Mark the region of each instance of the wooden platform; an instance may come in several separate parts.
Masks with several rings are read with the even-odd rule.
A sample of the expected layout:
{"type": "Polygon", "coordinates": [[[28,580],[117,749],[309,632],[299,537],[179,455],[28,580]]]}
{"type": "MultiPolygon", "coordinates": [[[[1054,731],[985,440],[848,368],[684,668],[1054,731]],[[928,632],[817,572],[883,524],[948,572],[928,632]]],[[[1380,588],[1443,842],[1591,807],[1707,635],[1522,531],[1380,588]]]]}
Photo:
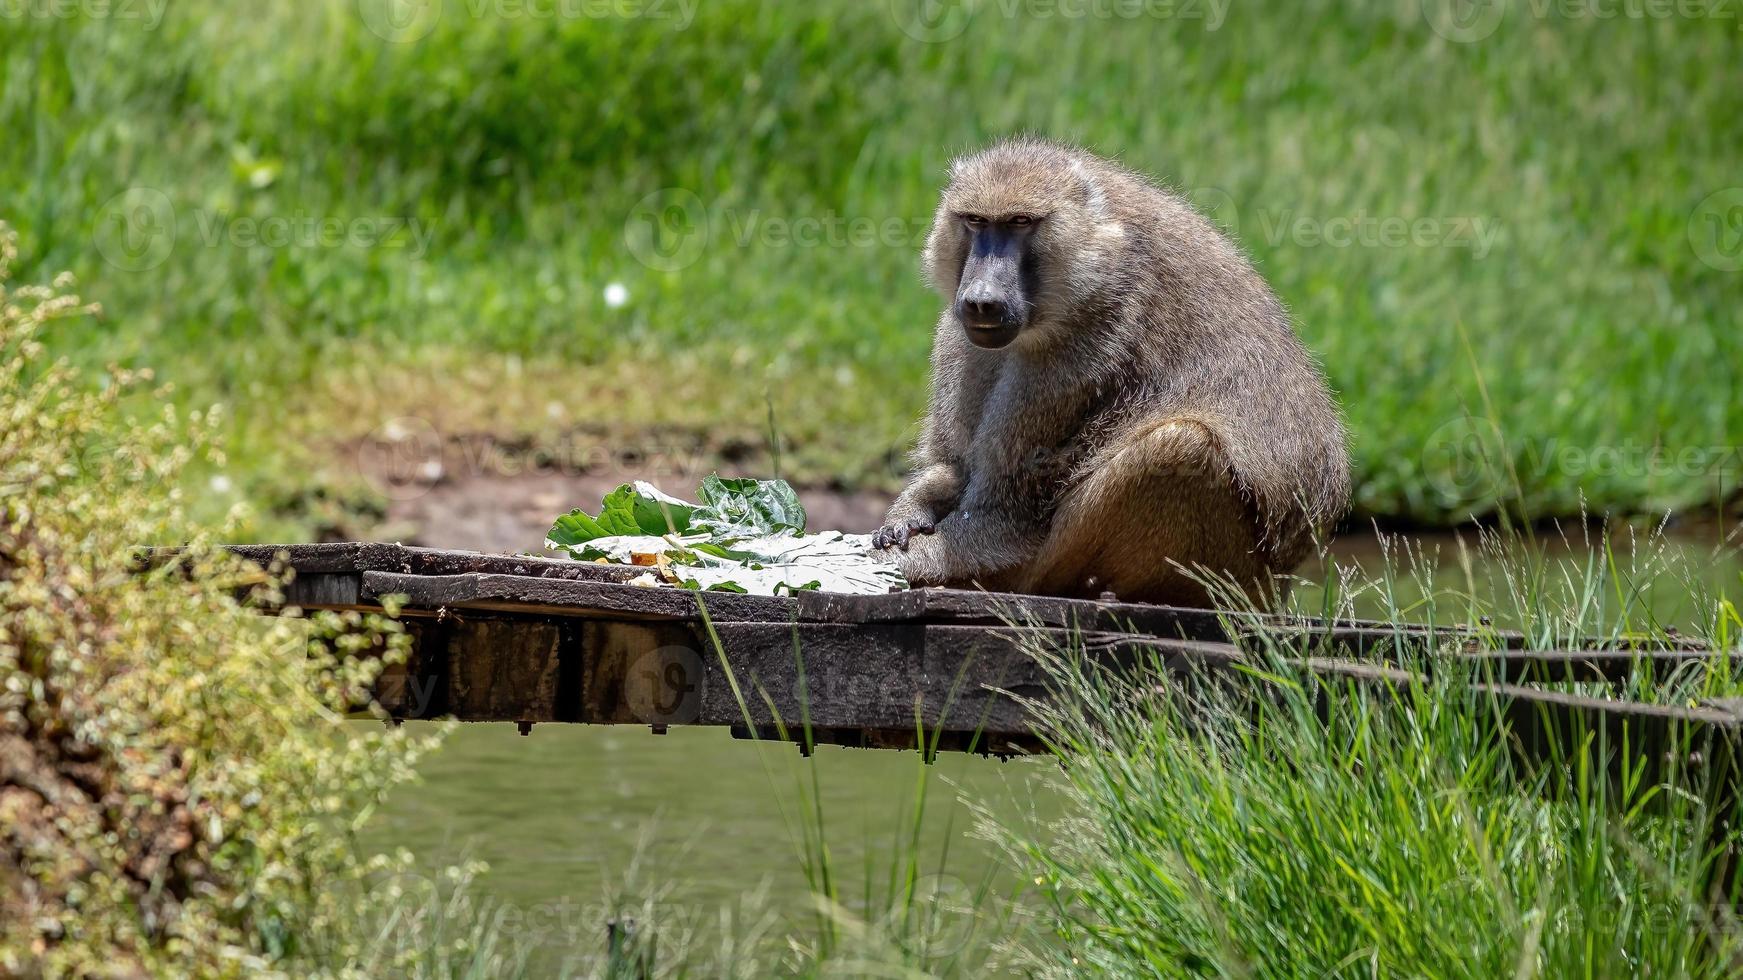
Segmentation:
{"type": "MultiPolygon", "coordinates": [[[[1620,700],[1613,687],[1648,662],[1667,671],[1720,656],[1692,642],[1615,650],[1588,639],[1559,651],[1527,651],[1524,636],[1481,626],[1435,630],[1393,623],[1223,616],[1207,610],[942,590],[916,590],[871,597],[810,593],[778,598],[625,585],[637,570],[564,560],[440,551],[388,544],[348,543],[234,548],[260,564],[295,569],[286,601],[307,609],[377,609],[385,595],[404,597],[403,617],[415,643],[409,662],[384,676],[377,696],[394,718],[450,717],[477,722],[628,724],[663,732],[671,725],[702,725],[810,743],[912,748],[920,731],[939,748],[1008,754],[1032,750],[1037,743],[1019,697],[1045,698],[1044,675],[1019,641],[1076,642],[1109,670],[1159,662],[1165,671],[1242,677],[1253,656],[1241,643],[1255,629],[1292,636],[1299,664],[1322,676],[1396,689],[1419,683],[1435,661],[1398,655],[1430,647],[1482,664],[1480,688],[1491,693],[1520,750],[1544,757],[1581,732],[1638,746],[1723,742],[1700,752],[1704,765],[1729,764],[1730,746],[1743,731],[1743,703],[1666,705],[1620,700]]],[[[1689,761],[1655,751],[1652,765],[1689,761]]]]}

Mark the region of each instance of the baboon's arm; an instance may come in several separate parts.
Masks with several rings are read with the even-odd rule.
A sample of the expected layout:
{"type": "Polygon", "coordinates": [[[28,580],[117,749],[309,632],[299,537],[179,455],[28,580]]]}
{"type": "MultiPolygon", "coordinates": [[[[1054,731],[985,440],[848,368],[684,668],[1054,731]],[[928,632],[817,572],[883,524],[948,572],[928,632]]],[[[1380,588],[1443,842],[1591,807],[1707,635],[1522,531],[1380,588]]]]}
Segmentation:
{"type": "Polygon", "coordinates": [[[963,477],[959,466],[946,462],[934,462],[917,474],[891,507],[887,523],[918,519],[932,524],[942,520],[955,510],[960,500],[963,488],[963,477]]]}
{"type": "Polygon", "coordinates": [[[932,534],[913,537],[898,561],[910,583],[921,585],[979,586],[991,589],[1001,588],[1012,574],[1028,563],[1040,545],[1041,533],[1026,522],[1011,521],[1006,514],[960,508],[936,523],[932,534]]]}
{"type": "MultiPolygon", "coordinates": [[[[968,436],[954,400],[935,388],[931,409],[925,421],[915,456],[916,470],[908,485],[891,506],[885,523],[874,539],[874,547],[882,548],[890,542],[906,548],[911,535],[931,533],[936,524],[957,509],[966,486],[966,467],[963,453],[968,436]]],[[[946,364],[938,373],[954,373],[956,368],[946,364]]]]}
{"type": "Polygon", "coordinates": [[[913,537],[898,560],[910,581],[919,584],[948,584],[965,587],[999,588],[1008,584],[1008,579],[1031,561],[1045,535],[1059,485],[1069,477],[1070,456],[1031,450],[1023,454],[982,452],[976,458],[982,468],[961,487],[955,507],[939,518],[929,535],[913,537]]]}

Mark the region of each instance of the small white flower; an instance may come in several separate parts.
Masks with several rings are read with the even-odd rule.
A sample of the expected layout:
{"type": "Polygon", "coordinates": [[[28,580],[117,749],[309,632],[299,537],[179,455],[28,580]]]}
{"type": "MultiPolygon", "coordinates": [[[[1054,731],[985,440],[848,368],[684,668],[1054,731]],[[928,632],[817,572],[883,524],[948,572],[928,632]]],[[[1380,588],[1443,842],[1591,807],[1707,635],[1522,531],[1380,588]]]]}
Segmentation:
{"type": "Polygon", "coordinates": [[[607,285],[604,290],[604,299],[608,308],[615,309],[623,307],[629,301],[629,294],[627,288],[621,283],[614,282],[607,285]]]}
{"type": "Polygon", "coordinates": [[[212,477],[209,482],[209,487],[212,492],[220,495],[229,493],[232,488],[232,481],[225,475],[219,474],[212,477]]]}

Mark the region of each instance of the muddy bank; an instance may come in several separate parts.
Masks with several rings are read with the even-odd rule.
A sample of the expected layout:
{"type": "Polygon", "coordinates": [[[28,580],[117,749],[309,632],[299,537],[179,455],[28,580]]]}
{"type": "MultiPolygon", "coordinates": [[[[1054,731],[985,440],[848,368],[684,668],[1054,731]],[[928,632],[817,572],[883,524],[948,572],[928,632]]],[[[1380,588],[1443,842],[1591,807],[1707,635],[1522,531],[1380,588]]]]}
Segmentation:
{"type": "MultiPolygon", "coordinates": [[[[515,476],[483,475],[441,479],[418,487],[404,485],[389,497],[388,523],[405,532],[404,543],[485,552],[516,552],[539,549],[554,517],[578,506],[595,513],[602,497],[621,483],[644,478],[673,494],[693,499],[695,487],[703,475],[574,474],[541,472],[515,476]]],[[[868,533],[880,525],[891,498],[871,492],[841,492],[825,489],[799,489],[810,527],[868,533]]]]}

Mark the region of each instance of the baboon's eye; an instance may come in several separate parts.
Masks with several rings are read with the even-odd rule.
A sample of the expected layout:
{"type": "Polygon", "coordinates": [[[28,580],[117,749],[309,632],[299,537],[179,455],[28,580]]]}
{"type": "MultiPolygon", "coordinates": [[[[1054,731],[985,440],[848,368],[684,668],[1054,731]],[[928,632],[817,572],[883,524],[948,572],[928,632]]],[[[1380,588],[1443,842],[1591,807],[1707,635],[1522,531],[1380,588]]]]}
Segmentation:
{"type": "Polygon", "coordinates": [[[974,214],[965,214],[960,217],[965,225],[971,229],[980,229],[986,225],[986,219],[982,216],[974,214]]]}
{"type": "Polygon", "coordinates": [[[1026,227],[1034,224],[1034,219],[1031,215],[1020,214],[1012,216],[1008,220],[1008,224],[1015,227],[1026,227]]]}

